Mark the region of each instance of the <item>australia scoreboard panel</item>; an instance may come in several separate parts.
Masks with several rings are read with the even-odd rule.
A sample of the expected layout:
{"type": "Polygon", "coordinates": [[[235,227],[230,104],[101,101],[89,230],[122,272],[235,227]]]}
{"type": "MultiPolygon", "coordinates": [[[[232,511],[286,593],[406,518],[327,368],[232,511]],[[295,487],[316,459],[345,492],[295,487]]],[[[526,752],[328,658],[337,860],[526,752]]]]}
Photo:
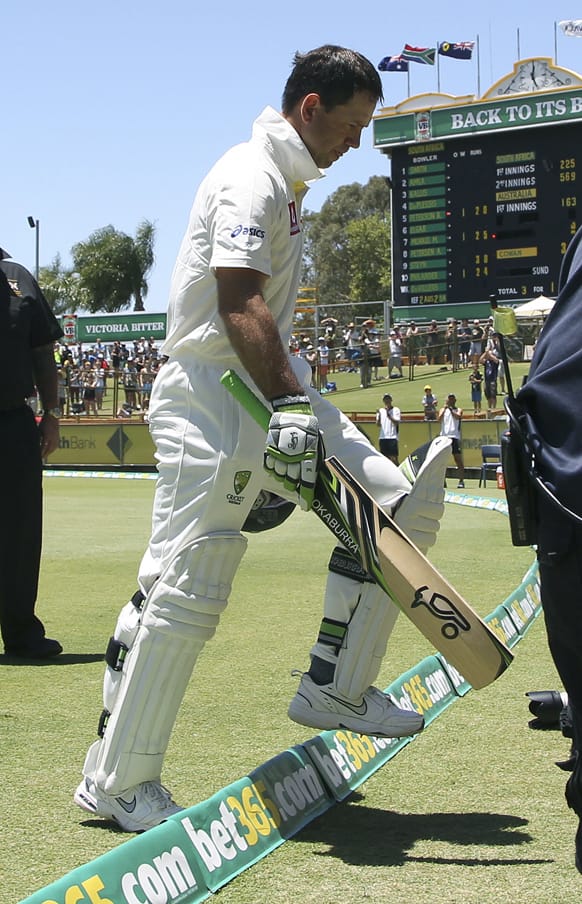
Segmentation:
{"type": "Polygon", "coordinates": [[[399,146],[391,149],[393,257],[393,289],[395,306],[489,301],[491,294],[500,300],[517,303],[541,294],[556,296],[562,256],[577,227],[577,203],[582,170],[582,123],[572,123],[399,146]]]}

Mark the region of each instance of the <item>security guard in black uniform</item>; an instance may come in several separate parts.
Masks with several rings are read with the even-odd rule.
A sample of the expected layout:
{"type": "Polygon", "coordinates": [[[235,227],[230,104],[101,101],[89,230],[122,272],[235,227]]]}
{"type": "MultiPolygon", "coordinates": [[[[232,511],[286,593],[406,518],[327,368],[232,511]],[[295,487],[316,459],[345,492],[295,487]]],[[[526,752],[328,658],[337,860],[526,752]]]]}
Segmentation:
{"type": "Polygon", "coordinates": [[[0,520],[0,627],[6,655],[37,660],[57,655],[62,651],[61,643],[45,636],[44,626],[35,614],[42,543],[42,461],[59,446],[59,422],[57,369],[54,354],[54,343],[63,333],[36,281],[24,267],[6,259],[10,256],[0,248],[0,478],[2,482],[2,516],[0,520]],[[35,386],[44,412],[39,425],[26,399],[35,394],[35,386]]]}
{"type": "Polygon", "coordinates": [[[541,595],[550,651],[566,692],[572,715],[576,764],[566,787],[567,802],[581,819],[576,838],[576,867],[582,871],[582,230],[579,229],[568,248],[562,264],[559,296],[544,325],[536,346],[527,381],[516,397],[528,418],[528,432],[533,439],[537,472],[556,500],[537,488],[537,537],[541,595]]]}

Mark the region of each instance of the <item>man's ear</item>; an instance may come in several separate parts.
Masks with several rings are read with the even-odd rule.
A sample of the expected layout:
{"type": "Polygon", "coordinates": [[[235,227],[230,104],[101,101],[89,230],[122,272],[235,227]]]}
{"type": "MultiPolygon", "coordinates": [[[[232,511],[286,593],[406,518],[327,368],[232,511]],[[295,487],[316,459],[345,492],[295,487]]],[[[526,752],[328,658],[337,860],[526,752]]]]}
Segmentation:
{"type": "Polygon", "coordinates": [[[300,108],[301,117],[304,122],[310,122],[313,118],[314,114],[319,106],[321,105],[321,101],[320,96],[316,93],[310,93],[304,97],[301,103],[300,108]]]}

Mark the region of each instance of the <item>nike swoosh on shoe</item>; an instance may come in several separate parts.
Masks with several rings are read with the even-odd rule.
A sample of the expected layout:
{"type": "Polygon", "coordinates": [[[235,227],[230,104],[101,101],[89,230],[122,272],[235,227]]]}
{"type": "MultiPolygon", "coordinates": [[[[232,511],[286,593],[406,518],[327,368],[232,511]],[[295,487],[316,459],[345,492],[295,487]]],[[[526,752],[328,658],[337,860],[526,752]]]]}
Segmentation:
{"type": "Polygon", "coordinates": [[[136,807],[137,801],[135,794],[133,800],[129,801],[129,802],[120,797],[116,797],[116,800],[122,808],[124,810],[128,813],[133,813],[136,807]]]}
{"type": "Polygon", "coordinates": [[[330,693],[324,692],[326,696],[335,701],[339,703],[349,709],[353,712],[358,715],[365,715],[368,710],[367,704],[364,698],[361,705],[356,706],[350,703],[343,698],[337,697],[330,693]]]}

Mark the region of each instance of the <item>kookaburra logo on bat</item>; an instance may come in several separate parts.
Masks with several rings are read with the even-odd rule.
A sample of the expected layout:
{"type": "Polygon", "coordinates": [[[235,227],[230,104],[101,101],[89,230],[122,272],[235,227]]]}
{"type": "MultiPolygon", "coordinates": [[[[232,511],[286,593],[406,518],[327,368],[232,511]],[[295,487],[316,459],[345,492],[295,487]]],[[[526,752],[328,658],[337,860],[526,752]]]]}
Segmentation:
{"type": "Polygon", "coordinates": [[[421,605],[425,605],[431,614],[445,622],[441,629],[442,635],[447,639],[452,640],[459,636],[460,631],[469,631],[471,627],[470,623],[466,619],[455,607],[448,598],[437,592],[433,592],[429,599],[423,596],[425,591],[429,590],[429,586],[425,585],[416,590],[414,599],[410,608],[415,608],[421,605]]]}

